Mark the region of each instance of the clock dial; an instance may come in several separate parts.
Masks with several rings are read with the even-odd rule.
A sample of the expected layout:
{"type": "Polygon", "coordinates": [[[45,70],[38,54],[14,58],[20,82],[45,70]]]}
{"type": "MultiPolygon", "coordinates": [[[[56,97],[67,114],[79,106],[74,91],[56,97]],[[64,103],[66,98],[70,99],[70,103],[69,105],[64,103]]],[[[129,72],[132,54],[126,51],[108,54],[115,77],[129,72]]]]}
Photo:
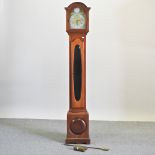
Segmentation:
{"type": "Polygon", "coordinates": [[[84,13],[82,13],[84,12],[79,9],[81,8],[73,8],[75,9],[71,12],[70,21],[69,19],[70,24],[70,28],[73,29],[85,29],[85,24],[86,26],[85,22],[86,22],[84,13]]]}

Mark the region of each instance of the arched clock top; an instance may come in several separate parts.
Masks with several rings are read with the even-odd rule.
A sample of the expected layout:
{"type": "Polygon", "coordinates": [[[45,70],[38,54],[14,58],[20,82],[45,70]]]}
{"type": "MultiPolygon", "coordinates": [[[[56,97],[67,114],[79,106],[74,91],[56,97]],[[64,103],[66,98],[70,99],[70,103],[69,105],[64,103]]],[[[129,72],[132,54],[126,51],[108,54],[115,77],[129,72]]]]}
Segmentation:
{"type": "Polygon", "coordinates": [[[90,7],[88,7],[83,3],[79,2],[75,2],[71,4],[67,7],[65,7],[66,11],[66,32],[70,33],[68,34],[75,33],[87,34],[89,30],[89,13],[90,7]]]}
{"type": "Polygon", "coordinates": [[[67,7],[64,8],[68,11],[69,11],[73,10],[75,7],[79,7],[85,11],[87,10],[88,12],[90,9],[90,7],[87,7],[84,3],[80,2],[75,2],[71,4],[67,7]]]}

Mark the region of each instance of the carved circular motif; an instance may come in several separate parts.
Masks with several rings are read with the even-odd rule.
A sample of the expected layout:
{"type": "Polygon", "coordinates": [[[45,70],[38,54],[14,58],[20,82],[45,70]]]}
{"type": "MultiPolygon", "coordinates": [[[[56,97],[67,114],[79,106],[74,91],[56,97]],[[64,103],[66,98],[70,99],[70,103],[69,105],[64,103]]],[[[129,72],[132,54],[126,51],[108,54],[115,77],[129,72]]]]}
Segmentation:
{"type": "Polygon", "coordinates": [[[84,120],[80,119],[73,119],[70,126],[71,131],[76,134],[80,134],[84,132],[86,128],[86,124],[84,120]]]}

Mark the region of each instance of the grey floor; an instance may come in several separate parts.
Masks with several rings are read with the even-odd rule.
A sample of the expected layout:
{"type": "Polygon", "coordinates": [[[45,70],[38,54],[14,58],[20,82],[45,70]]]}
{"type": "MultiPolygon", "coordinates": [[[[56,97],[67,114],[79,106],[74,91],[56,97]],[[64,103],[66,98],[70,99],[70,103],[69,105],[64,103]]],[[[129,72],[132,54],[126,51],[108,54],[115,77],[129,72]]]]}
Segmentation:
{"type": "Polygon", "coordinates": [[[108,155],[155,155],[155,123],[147,122],[117,122],[95,121],[90,121],[90,129],[91,145],[96,146],[105,146],[110,148],[111,151],[105,152],[98,150],[93,150],[89,149],[85,152],[77,152],[72,150],[72,147],[66,146],[63,145],[65,137],[66,131],[66,121],[52,120],[18,119],[0,119],[0,155],[82,155],[80,154],[89,155],[99,155],[103,154],[108,155]]]}

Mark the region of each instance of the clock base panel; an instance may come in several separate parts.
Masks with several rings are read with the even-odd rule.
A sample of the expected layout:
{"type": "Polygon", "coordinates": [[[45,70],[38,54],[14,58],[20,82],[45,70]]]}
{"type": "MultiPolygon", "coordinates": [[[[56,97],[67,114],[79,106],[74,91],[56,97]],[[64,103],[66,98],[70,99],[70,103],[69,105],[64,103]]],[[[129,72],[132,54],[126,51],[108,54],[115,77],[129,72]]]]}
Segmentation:
{"type": "Polygon", "coordinates": [[[66,144],[90,144],[89,131],[89,115],[87,111],[74,112],[70,111],[69,111],[67,115],[67,131],[66,144]]]}

